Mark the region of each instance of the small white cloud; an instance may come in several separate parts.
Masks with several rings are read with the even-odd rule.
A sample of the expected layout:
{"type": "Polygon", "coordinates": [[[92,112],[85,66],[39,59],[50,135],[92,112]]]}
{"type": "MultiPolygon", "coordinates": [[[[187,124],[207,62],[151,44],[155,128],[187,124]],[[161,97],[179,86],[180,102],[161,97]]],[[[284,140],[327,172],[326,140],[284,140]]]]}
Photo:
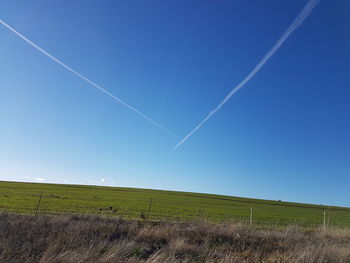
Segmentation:
{"type": "Polygon", "coordinates": [[[40,182],[44,182],[46,180],[43,178],[35,178],[35,181],[40,182]]]}
{"type": "Polygon", "coordinates": [[[101,180],[102,183],[105,183],[106,181],[105,177],[104,179],[103,177],[101,180]]]}

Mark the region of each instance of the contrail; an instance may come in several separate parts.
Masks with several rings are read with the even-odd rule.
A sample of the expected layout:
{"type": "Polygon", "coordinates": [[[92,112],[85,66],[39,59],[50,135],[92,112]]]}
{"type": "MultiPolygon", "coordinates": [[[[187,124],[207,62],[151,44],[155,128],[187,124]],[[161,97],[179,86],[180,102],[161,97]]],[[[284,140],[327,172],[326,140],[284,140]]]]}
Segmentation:
{"type": "Polygon", "coordinates": [[[111,97],[115,100],[129,109],[135,112],[144,118],[168,133],[173,135],[176,136],[173,132],[170,131],[160,124],[147,116],[135,108],[114,95],[94,82],[67,65],[60,60],[55,57],[33,42],[18,32],[2,20],[0,18],[0,23],[14,33],[33,47],[66,69],[80,78],[101,91],[111,97]]]}
{"type": "Polygon", "coordinates": [[[205,123],[218,111],[219,111],[224,104],[240,89],[254,77],[255,75],[264,65],[277,50],[278,50],[293,31],[299,27],[312,11],[319,2],[319,0],[310,0],[305,6],[299,14],[292,23],[269,51],[265,55],[261,60],[255,67],[238,85],[234,87],[218,105],[211,111],[209,113],[198,125],[177,144],[173,149],[174,150],[178,148],[181,145],[188,139],[205,123]]]}

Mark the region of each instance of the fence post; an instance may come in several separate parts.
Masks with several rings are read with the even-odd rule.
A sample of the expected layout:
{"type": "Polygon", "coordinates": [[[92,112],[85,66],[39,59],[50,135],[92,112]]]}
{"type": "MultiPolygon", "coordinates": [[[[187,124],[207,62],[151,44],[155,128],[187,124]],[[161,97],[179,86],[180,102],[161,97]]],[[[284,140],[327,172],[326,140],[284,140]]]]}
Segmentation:
{"type": "Polygon", "coordinates": [[[148,216],[148,221],[150,219],[150,215],[152,203],[152,198],[151,198],[149,203],[148,216]]]}
{"type": "Polygon", "coordinates": [[[323,228],[325,231],[326,227],[326,210],[324,210],[323,216],[324,214],[323,221],[323,228]]]}
{"type": "Polygon", "coordinates": [[[330,214],[328,210],[327,219],[327,228],[329,228],[330,224],[330,214]]]}
{"type": "Polygon", "coordinates": [[[250,219],[249,223],[250,227],[252,227],[253,213],[253,207],[251,204],[250,211],[250,219]]]}
{"type": "Polygon", "coordinates": [[[42,190],[37,204],[37,205],[35,213],[35,216],[37,216],[37,215],[41,201],[43,193],[43,192],[42,190]]]}

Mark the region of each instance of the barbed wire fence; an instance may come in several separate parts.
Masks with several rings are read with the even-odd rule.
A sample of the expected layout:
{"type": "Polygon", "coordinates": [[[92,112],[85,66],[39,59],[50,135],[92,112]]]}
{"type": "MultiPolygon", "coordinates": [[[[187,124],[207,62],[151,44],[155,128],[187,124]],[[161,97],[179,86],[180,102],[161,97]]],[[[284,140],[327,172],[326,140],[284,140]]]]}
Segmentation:
{"type": "Polygon", "coordinates": [[[269,204],[263,205],[246,202],[241,206],[234,205],[229,210],[227,204],[224,208],[219,206],[214,209],[208,209],[204,206],[200,207],[190,206],[180,207],[178,202],[151,197],[145,200],[143,204],[133,205],[131,200],[129,206],[124,204],[123,206],[116,202],[105,203],[99,206],[88,204],[84,205],[71,203],[69,200],[61,200],[59,209],[49,200],[56,197],[51,195],[46,196],[42,191],[36,195],[37,199],[32,205],[29,204],[12,208],[0,207],[0,210],[17,213],[30,214],[35,216],[42,215],[97,215],[107,217],[117,217],[126,219],[154,221],[170,221],[185,222],[194,221],[223,222],[231,222],[245,224],[251,227],[283,227],[293,225],[310,228],[328,228],[333,227],[350,228],[350,209],[338,208],[314,207],[280,204],[269,204]],[[280,207],[287,207],[286,211],[281,211],[280,207]],[[303,213],[296,209],[305,208],[303,213]]]}

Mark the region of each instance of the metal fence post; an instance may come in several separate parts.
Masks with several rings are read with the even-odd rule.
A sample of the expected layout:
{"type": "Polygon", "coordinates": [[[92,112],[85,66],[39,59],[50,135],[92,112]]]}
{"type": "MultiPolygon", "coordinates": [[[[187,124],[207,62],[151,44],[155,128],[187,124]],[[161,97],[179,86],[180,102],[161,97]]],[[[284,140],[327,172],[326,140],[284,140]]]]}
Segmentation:
{"type": "Polygon", "coordinates": [[[42,190],[37,204],[37,205],[35,213],[35,216],[37,216],[37,215],[41,201],[43,195],[43,191],[42,190]]]}

